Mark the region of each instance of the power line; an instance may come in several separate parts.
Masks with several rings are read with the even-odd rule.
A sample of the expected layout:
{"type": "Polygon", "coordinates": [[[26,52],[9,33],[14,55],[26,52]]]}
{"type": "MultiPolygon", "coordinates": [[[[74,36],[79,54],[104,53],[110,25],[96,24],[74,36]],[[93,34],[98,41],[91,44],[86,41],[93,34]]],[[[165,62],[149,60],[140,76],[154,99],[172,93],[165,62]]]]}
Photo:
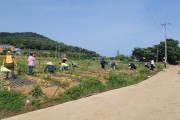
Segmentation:
{"type": "Polygon", "coordinates": [[[146,9],[147,11],[150,16],[150,17],[152,20],[157,29],[161,31],[162,30],[159,25],[159,24],[163,22],[159,19],[161,18],[158,12],[157,13],[157,9],[151,0],[147,0],[145,1],[146,9]]]}

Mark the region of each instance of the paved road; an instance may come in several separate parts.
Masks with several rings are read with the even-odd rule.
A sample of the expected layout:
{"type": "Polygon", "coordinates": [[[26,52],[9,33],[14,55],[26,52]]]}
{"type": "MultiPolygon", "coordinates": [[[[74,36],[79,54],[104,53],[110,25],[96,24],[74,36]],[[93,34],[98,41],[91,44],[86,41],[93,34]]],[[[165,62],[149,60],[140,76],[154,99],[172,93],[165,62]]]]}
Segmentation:
{"type": "Polygon", "coordinates": [[[169,68],[146,80],[138,84],[106,92],[86,98],[70,102],[44,109],[12,117],[5,120],[180,120],[180,73],[179,75],[180,66],[170,66],[169,68]]]}

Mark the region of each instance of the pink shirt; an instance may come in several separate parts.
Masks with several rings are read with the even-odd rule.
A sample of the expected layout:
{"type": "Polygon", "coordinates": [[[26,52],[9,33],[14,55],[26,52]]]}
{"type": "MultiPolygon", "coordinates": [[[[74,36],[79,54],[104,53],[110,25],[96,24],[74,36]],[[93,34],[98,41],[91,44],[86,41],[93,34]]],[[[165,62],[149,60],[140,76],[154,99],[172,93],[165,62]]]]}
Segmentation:
{"type": "Polygon", "coordinates": [[[28,59],[28,66],[34,66],[34,64],[35,58],[33,56],[29,56],[28,59]]]}

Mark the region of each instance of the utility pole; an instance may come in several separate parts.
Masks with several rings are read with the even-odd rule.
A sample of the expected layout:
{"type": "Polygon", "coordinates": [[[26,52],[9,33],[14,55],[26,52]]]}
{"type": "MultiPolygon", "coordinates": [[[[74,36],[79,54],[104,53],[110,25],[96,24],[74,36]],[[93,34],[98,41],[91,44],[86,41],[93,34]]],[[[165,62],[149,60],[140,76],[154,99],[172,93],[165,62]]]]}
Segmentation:
{"type": "MultiPolygon", "coordinates": [[[[58,50],[60,53],[61,48],[59,44],[58,46],[58,50]]],[[[59,57],[59,52],[58,54],[58,59],[59,57]]]]}
{"type": "Polygon", "coordinates": [[[157,55],[156,58],[157,56],[156,60],[157,60],[156,62],[158,62],[158,46],[157,44],[157,55]]]}
{"type": "Polygon", "coordinates": [[[164,27],[165,33],[165,60],[164,60],[166,64],[167,62],[167,39],[166,41],[167,38],[166,33],[167,35],[166,31],[167,27],[166,29],[167,24],[171,24],[170,23],[166,23],[166,20],[164,24],[160,24],[164,27]]]}
{"type": "Polygon", "coordinates": [[[55,57],[56,59],[57,57],[57,47],[56,45],[55,57]]]}
{"type": "Polygon", "coordinates": [[[79,61],[80,59],[81,49],[79,49],[79,61]]]}
{"type": "Polygon", "coordinates": [[[119,56],[120,54],[118,49],[117,52],[116,56],[119,56]]]}

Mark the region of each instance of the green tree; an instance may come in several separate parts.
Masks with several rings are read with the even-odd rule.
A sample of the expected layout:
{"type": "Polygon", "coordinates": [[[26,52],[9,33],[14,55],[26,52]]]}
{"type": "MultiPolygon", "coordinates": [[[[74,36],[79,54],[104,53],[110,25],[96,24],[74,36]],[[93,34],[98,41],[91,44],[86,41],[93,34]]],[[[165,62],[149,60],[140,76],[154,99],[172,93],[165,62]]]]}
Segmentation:
{"type": "Polygon", "coordinates": [[[134,48],[133,53],[132,51],[132,56],[134,56],[137,60],[142,61],[143,61],[143,57],[147,58],[145,59],[149,58],[149,50],[145,48],[134,48]]]}
{"type": "MultiPolygon", "coordinates": [[[[10,33],[2,32],[0,33],[1,43],[4,44],[10,44],[14,46],[22,49],[39,50],[45,50],[54,51],[55,53],[56,49],[58,52],[62,52],[62,53],[66,52],[70,55],[72,55],[69,57],[75,57],[79,56],[76,54],[79,53],[79,50],[82,55],[82,58],[86,58],[99,57],[100,55],[93,51],[92,51],[75,46],[76,47],[69,45],[65,45],[64,43],[55,41],[48,38],[42,35],[40,35],[36,33],[29,32],[15,33],[10,33]]],[[[54,54],[53,52],[52,54],[54,54]]]]}
{"type": "MultiPolygon", "coordinates": [[[[142,48],[134,48],[133,52],[132,53],[132,57],[133,55],[136,59],[141,61],[143,57],[147,58],[147,60],[151,59],[152,58],[157,58],[157,53],[158,55],[158,59],[159,61],[163,61],[163,59],[165,55],[165,42],[163,41],[161,42],[160,43],[160,44],[152,46],[154,47],[142,48]],[[158,54],[157,51],[157,46],[158,48],[158,54]]],[[[176,64],[176,61],[180,61],[180,47],[178,46],[179,44],[178,40],[170,39],[165,40],[167,41],[167,62],[171,64],[176,64]]]]}

